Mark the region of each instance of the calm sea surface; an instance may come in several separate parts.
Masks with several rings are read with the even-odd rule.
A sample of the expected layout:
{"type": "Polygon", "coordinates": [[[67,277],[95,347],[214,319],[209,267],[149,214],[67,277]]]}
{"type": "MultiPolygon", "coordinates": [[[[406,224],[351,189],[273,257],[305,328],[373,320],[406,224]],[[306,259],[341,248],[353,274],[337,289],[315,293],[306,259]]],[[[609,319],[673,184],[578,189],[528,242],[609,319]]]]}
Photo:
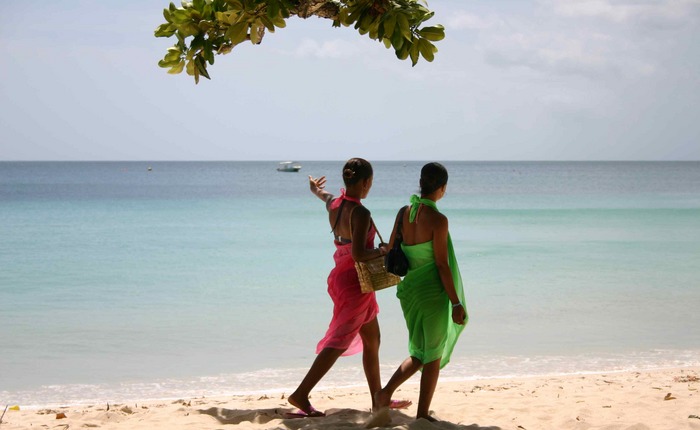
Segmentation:
{"type": "MultiPolygon", "coordinates": [[[[316,342],[323,336],[331,315],[331,302],[325,291],[334,248],[323,204],[308,191],[307,175],[327,175],[329,191],[338,192],[343,162],[304,162],[301,173],[279,173],[274,162],[0,162],[0,404],[38,405],[278,391],[295,388],[313,360],[316,342]]],[[[463,277],[471,320],[441,377],[452,379],[660,368],[700,363],[700,162],[447,162],[450,177],[447,196],[437,204],[448,217],[463,277]]],[[[387,239],[396,212],[416,192],[421,162],[376,162],[374,186],[365,203],[387,239]]],[[[407,354],[407,334],[394,289],[379,292],[384,380],[407,354]]],[[[341,359],[320,386],[365,385],[359,356],[341,359]]]]}

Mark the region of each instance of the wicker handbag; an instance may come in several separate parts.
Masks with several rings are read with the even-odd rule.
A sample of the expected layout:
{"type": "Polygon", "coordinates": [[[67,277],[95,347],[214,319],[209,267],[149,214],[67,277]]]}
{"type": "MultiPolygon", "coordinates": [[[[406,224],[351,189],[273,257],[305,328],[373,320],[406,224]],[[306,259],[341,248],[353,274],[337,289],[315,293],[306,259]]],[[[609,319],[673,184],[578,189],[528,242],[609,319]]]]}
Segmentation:
{"type": "Polygon", "coordinates": [[[362,293],[367,293],[379,290],[396,285],[401,281],[400,277],[387,271],[385,264],[384,256],[380,256],[369,260],[360,262],[355,262],[355,267],[357,271],[362,293]]]}
{"type": "MultiPolygon", "coordinates": [[[[388,272],[385,263],[385,256],[379,256],[368,260],[359,262],[355,262],[355,266],[360,284],[362,293],[367,293],[384,289],[396,285],[401,281],[400,277],[392,273],[388,272]]],[[[378,230],[376,231],[382,244],[383,240],[378,230]]],[[[372,219],[370,223],[374,224],[372,219]]]]}

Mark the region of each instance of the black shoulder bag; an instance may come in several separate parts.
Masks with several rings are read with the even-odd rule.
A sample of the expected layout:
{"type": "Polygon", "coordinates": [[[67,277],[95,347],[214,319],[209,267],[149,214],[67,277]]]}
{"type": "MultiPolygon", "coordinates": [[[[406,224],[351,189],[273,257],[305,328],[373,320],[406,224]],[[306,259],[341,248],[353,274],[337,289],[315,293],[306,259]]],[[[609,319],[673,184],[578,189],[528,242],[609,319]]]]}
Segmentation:
{"type": "Polygon", "coordinates": [[[404,213],[408,206],[404,206],[399,212],[397,218],[397,229],[394,241],[393,247],[390,249],[385,258],[385,264],[388,272],[392,273],[399,276],[404,276],[408,273],[409,263],[401,247],[403,240],[402,231],[403,217],[404,213]]]}

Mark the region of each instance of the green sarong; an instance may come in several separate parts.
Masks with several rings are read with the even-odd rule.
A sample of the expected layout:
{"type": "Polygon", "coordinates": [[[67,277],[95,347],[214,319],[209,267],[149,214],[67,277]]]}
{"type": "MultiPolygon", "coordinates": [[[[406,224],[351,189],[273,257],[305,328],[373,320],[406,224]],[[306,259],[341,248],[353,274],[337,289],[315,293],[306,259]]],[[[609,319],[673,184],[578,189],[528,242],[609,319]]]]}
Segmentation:
{"type": "MultiPolygon", "coordinates": [[[[409,262],[409,270],[397,288],[397,296],[400,300],[409,333],[409,354],[425,364],[440,359],[440,369],[448,364],[457,339],[466,325],[459,325],[452,322],[452,306],[440,279],[433,254],[433,241],[412,245],[401,244],[409,262]]],[[[465,304],[462,280],[455,256],[451,238],[448,232],[448,248],[449,264],[456,292],[461,302],[465,304]]],[[[409,222],[414,221],[418,206],[422,203],[437,210],[433,201],[412,196],[412,204],[409,222]]]]}

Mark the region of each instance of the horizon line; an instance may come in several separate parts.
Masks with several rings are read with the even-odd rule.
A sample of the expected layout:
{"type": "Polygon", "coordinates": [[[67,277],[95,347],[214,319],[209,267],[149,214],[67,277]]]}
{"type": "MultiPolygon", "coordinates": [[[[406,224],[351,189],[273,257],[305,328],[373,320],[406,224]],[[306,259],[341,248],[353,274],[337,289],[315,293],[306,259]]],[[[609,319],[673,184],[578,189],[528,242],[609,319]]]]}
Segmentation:
{"type": "MultiPolygon", "coordinates": [[[[27,162],[57,162],[90,163],[88,162],[119,163],[131,162],[136,163],[157,163],[168,162],[173,163],[180,162],[184,163],[191,162],[261,162],[280,163],[279,159],[189,159],[185,160],[179,159],[64,159],[10,159],[8,160],[0,160],[0,163],[27,162]]],[[[554,160],[540,159],[504,159],[500,160],[492,159],[441,159],[438,158],[429,160],[443,162],[473,162],[478,163],[515,162],[536,162],[543,163],[550,162],[554,163],[561,162],[576,163],[595,162],[599,163],[610,162],[632,162],[636,163],[651,162],[700,162],[700,159],[682,160],[684,159],[558,159],[554,160]]],[[[284,161],[305,162],[343,162],[348,159],[290,159],[284,161]]],[[[392,159],[374,159],[368,161],[375,162],[425,162],[430,161],[427,159],[406,159],[402,160],[392,159]]]]}

